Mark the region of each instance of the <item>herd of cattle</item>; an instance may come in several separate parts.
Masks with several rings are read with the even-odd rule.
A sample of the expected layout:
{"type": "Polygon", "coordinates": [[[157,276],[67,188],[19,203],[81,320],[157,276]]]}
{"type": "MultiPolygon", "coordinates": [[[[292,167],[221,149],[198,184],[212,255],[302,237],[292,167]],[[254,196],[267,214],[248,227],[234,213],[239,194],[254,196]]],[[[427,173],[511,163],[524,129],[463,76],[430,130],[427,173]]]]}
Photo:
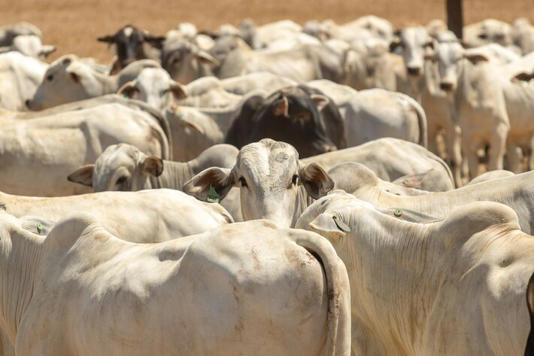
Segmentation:
{"type": "Polygon", "coordinates": [[[534,265],[534,187],[534,154],[534,40],[534,27],[524,18],[510,24],[491,19],[466,26],[461,41],[440,21],[395,30],[390,21],[366,15],[342,26],[330,21],[310,21],[303,26],[287,20],[259,26],[248,20],[211,31],[199,31],[192,23],[182,23],[161,37],[129,25],[97,40],[114,46],[117,55],[110,66],[69,53],[48,64],[41,60],[56,49],[42,43],[40,30],[27,22],[0,27],[0,355],[351,355],[534,355],[534,265]]]}

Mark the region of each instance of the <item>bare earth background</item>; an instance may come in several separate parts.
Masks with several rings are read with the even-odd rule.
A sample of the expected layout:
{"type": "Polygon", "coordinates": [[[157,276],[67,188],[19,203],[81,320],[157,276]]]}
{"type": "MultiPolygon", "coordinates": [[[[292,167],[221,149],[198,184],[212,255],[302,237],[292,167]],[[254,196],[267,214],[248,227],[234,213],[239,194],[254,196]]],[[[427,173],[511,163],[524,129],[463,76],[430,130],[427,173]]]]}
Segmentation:
{"type": "MultiPolygon", "coordinates": [[[[388,19],[398,26],[414,23],[426,24],[430,20],[436,18],[445,19],[445,0],[257,0],[89,0],[0,0],[0,24],[2,25],[24,20],[36,25],[43,31],[44,43],[56,45],[58,50],[51,59],[67,53],[74,53],[80,56],[91,56],[103,62],[111,61],[112,51],[95,39],[99,36],[113,33],[128,22],[156,34],[163,34],[178,23],[186,21],[195,23],[199,29],[216,29],[220,24],[227,23],[237,24],[243,19],[249,17],[259,24],[287,18],[302,23],[310,19],[332,19],[339,23],[344,23],[367,14],[374,14],[388,19]]],[[[516,18],[521,16],[530,17],[531,23],[534,18],[534,0],[464,0],[464,15],[466,23],[476,22],[486,18],[495,18],[511,22],[516,18]]]]}

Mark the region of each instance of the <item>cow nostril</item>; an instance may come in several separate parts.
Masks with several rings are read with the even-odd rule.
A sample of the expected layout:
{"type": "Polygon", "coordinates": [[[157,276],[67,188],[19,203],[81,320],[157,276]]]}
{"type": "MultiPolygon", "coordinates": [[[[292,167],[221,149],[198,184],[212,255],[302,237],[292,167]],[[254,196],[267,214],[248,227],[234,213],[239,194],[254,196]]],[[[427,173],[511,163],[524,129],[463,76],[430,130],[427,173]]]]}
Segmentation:
{"type": "Polygon", "coordinates": [[[31,105],[31,101],[32,100],[28,99],[26,101],[25,99],[25,104],[26,108],[27,108],[29,109],[31,105]]]}
{"type": "Polygon", "coordinates": [[[416,67],[409,67],[407,68],[408,74],[413,75],[419,75],[420,71],[420,68],[416,67]]]}
{"type": "Polygon", "coordinates": [[[440,84],[440,88],[444,91],[448,91],[452,90],[453,85],[451,84],[453,83],[445,82],[441,82],[440,84]]]}

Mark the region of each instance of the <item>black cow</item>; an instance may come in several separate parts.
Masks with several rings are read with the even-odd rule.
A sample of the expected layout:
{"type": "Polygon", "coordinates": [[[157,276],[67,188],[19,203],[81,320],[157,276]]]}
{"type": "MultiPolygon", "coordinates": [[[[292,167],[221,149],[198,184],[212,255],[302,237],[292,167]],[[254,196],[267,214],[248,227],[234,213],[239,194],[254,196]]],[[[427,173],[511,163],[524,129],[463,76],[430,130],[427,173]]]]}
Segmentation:
{"type": "Polygon", "coordinates": [[[158,49],[161,49],[165,40],[165,36],[154,36],[145,31],[140,30],[132,25],[126,25],[120,29],[113,35],[104,36],[97,39],[98,41],[116,45],[117,60],[113,64],[111,74],[116,73],[129,64],[134,61],[144,59],[153,59],[159,61],[159,53],[158,49]]]}
{"type": "Polygon", "coordinates": [[[273,93],[268,97],[252,96],[244,103],[240,112],[228,132],[225,141],[239,148],[249,143],[258,141],[264,138],[268,138],[289,143],[297,149],[301,157],[308,157],[345,147],[345,130],[341,115],[331,99],[318,90],[302,85],[283,88],[273,93]]]}

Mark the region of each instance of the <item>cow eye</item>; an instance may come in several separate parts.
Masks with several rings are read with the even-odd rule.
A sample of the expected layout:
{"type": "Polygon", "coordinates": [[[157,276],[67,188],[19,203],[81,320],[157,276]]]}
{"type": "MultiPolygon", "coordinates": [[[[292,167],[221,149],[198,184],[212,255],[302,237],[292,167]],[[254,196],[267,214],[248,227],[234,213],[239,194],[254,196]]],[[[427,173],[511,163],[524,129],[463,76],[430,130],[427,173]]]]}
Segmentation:
{"type": "Polygon", "coordinates": [[[122,185],[127,181],[127,177],[125,176],[121,176],[116,182],[117,185],[122,185]]]}
{"type": "Polygon", "coordinates": [[[52,81],[54,77],[51,73],[50,75],[49,75],[45,78],[49,81],[52,81]]]}
{"type": "Polygon", "coordinates": [[[248,187],[248,186],[244,177],[240,177],[239,180],[239,181],[241,185],[241,187],[248,187]]]}
{"type": "Polygon", "coordinates": [[[295,185],[298,183],[298,176],[296,173],[294,176],[293,174],[292,180],[292,184],[295,185]]]}

